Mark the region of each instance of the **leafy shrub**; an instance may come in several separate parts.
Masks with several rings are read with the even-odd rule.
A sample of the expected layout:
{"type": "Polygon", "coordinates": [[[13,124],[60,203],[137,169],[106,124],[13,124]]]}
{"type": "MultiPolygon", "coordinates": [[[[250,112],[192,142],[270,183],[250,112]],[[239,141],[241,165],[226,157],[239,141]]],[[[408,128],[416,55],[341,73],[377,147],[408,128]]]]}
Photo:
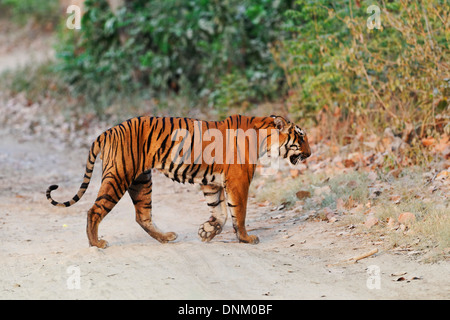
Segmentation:
{"type": "MultiPolygon", "coordinates": [[[[423,135],[431,128],[443,130],[446,125],[449,130],[448,120],[438,116],[449,113],[450,85],[450,74],[448,62],[450,60],[448,22],[450,12],[448,2],[439,0],[427,1],[398,1],[382,2],[380,19],[383,28],[370,30],[367,26],[367,19],[371,15],[365,11],[373,1],[334,1],[324,0],[316,1],[298,0],[296,9],[287,11],[287,15],[294,23],[289,29],[296,36],[279,42],[273,53],[278,63],[284,70],[290,90],[290,110],[296,117],[315,116],[323,109],[332,116],[363,118],[364,128],[353,127],[353,129],[382,130],[388,126],[405,135],[423,135]]],[[[334,126],[329,126],[328,136],[333,135],[334,126]]]]}
{"type": "Polygon", "coordinates": [[[277,94],[282,73],[276,66],[268,48],[268,44],[280,38],[279,26],[284,22],[283,13],[292,6],[293,1],[246,0],[246,1],[234,0],[226,1],[206,0],[184,1],[180,0],[152,1],[137,0],[127,1],[126,5],[113,14],[105,0],[87,0],[85,4],[86,10],[82,22],[82,29],[79,35],[62,35],[63,45],[57,50],[61,59],[60,70],[65,74],[64,78],[73,86],[74,92],[96,103],[102,97],[102,104],[106,105],[115,99],[114,93],[120,95],[155,92],[159,95],[166,95],[173,82],[180,87],[182,93],[198,99],[204,98],[214,105],[218,101],[227,100],[227,97],[219,98],[230,75],[239,73],[242,81],[248,84],[251,98],[270,98],[277,94]],[[257,91],[259,95],[253,95],[253,89],[257,91]],[[214,99],[208,96],[214,92],[214,99]]]}

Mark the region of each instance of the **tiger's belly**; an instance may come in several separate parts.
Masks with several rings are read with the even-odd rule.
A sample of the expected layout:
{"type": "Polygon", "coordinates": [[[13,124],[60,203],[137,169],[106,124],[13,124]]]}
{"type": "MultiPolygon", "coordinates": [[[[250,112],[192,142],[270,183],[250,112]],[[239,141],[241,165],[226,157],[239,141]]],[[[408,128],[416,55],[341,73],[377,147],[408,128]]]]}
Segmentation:
{"type": "Polygon", "coordinates": [[[201,165],[180,165],[176,167],[162,168],[154,168],[161,172],[167,177],[171,179],[180,183],[187,183],[195,184],[210,185],[223,186],[224,179],[222,173],[214,172],[210,172],[212,171],[211,167],[201,168],[201,165]]]}

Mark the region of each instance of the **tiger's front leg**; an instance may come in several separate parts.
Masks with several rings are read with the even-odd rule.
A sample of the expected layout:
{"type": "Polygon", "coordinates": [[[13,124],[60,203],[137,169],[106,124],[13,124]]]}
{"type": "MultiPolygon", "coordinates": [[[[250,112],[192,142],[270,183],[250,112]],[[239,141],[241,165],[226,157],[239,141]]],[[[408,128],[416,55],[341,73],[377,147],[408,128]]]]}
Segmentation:
{"type": "MultiPolygon", "coordinates": [[[[259,238],[255,235],[248,235],[245,224],[247,205],[249,186],[250,182],[247,183],[239,180],[238,178],[233,180],[227,180],[227,184],[225,189],[227,197],[227,206],[230,208],[233,226],[239,241],[240,242],[255,244],[259,243],[259,238]]],[[[240,178],[245,177],[245,175],[239,175],[240,178]]]]}
{"type": "Polygon", "coordinates": [[[225,223],[227,219],[227,210],[225,202],[224,190],[223,187],[216,186],[210,185],[202,185],[201,188],[203,192],[208,206],[211,208],[212,214],[208,221],[207,221],[201,225],[198,231],[200,238],[204,241],[208,242],[212,240],[216,235],[222,232],[225,223]]]}

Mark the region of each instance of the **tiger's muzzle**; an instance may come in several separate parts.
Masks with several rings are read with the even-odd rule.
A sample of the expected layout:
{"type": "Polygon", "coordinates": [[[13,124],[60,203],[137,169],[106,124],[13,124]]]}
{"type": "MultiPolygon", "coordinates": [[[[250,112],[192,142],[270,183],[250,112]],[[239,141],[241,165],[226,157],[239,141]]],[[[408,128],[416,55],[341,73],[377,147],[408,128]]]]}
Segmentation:
{"type": "Polygon", "coordinates": [[[289,158],[291,163],[294,165],[296,165],[307,158],[311,155],[311,153],[307,153],[301,152],[303,153],[291,155],[289,158]]]}

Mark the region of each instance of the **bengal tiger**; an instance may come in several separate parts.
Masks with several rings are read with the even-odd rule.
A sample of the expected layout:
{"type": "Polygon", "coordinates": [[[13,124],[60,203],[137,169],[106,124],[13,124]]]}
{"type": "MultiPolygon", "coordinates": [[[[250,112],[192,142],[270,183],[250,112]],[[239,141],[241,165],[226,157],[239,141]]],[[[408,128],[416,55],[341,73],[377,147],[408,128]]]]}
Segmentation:
{"type": "Polygon", "coordinates": [[[102,178],[98,196],[87,214],[87,234],[90,246],[104,248],[108,245],[107,241],[98,238],[98,225],[128,190],[135,208],[137,223],[152,237],[162,243],[175,240],[178,236],[173,232],[163,232],[152,222],[152,169],[156,169],[178,182],[199,183],[211,212],[210,218],[199,227],[198,234],[202,241],[210,241],[221,232],[227,219],[227,207],[230,211],[233,227],[239,242],[256,244],[260,241],[258,237],[247,233],[245,223],[248,193],[250,184],[254,175],[257,161],[263,154],[268,153],[287,159],[294,165],[310,156],[311,152],[305,131],[281,116],[259,117],[252,117],[233,115],[222,121],[200,121],[195,119],[167,117],[153,117],[147,116],[132,118],[105,131],[92,143],[86,165],[84,179],[77,193],[70,201],[58,202],[53,199],[50,193],[59,187],[53,184],[46,190],[46,196],[53,206],[68,207],[79,201],[84,194],[90,182],[96,158],[99,154],[103,162],[102,178]],[[220,156],[226,146],[227,152],[225,161],[219,161],[220,156]],[[210,157],[202,159],[209,151],[210,157]],[[256,150],[256,154],[252,154],[251,150],[256,150]]]}

